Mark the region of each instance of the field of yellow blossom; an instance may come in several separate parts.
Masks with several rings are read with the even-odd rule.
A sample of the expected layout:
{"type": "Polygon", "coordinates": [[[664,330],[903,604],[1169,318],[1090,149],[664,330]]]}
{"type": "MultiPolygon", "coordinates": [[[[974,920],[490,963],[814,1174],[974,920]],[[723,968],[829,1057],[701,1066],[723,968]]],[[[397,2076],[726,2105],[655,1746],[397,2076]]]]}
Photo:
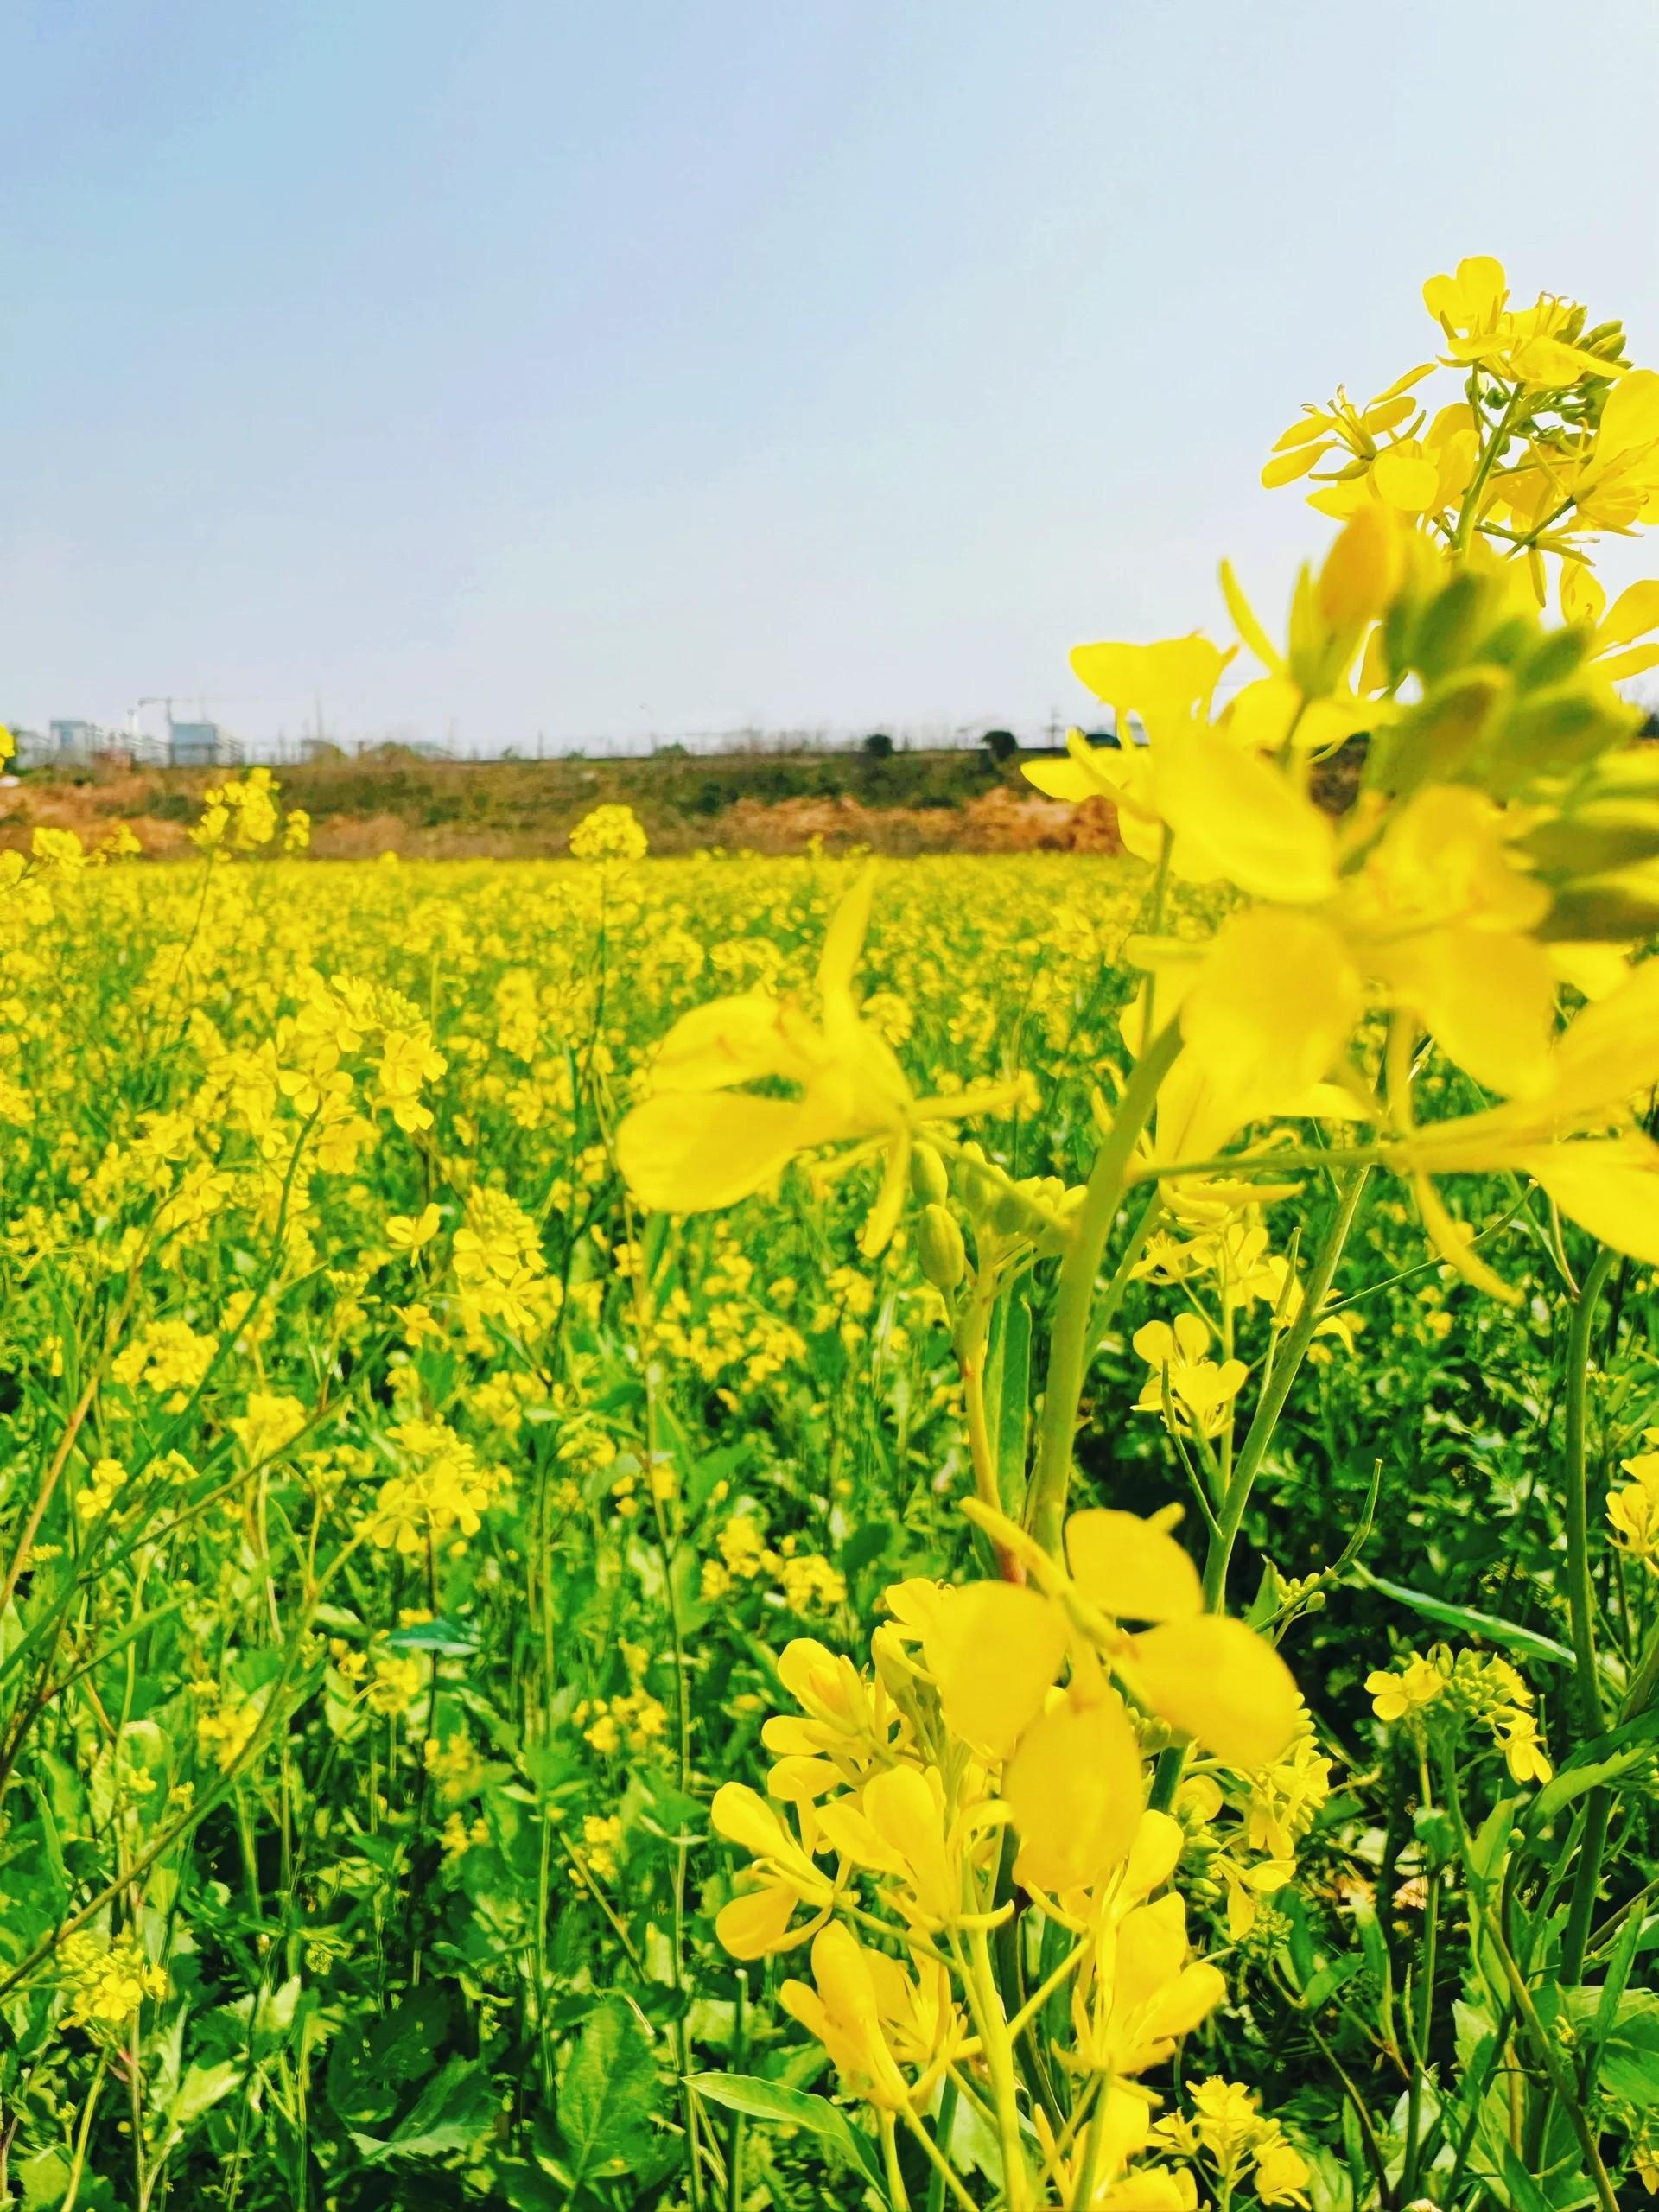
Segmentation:
{"type": "Polygon", "coordinates": [[[1073,665],[1135,740],[1033,764],[1052,797],[1111,798],[1125,856],[652,861],[626,807],[599,808],[554,863],[319,865],[264,771],[208,793],[194,863],[144,868],[52,830],[0,862],[0,2199],[39,2212],[366,2212],[402,2206],[559,2212],[1577,2212],[1659,2190],[1659,1363],[1653,1350],[1659,1245],[1659,766],[1618,684],[1658,657],[1659,586],[1606,598],[1590,568],[1596,532],[1659,518],[1659,379],[1567,301],[1513,306],[1503,270],[1478,256],[1426,288],[1439,368],[1464,396],[1429,413],[1415,369],[1367,405],[1310,410],[1267,465],[1333,520],[1279,633],[1223,571],[1231,648],[1200,636],[1079,647],[1073,665]],[[1363,736],[1360,790],[1338,818],[1311,796],[1314,767],[1363,736]]]}

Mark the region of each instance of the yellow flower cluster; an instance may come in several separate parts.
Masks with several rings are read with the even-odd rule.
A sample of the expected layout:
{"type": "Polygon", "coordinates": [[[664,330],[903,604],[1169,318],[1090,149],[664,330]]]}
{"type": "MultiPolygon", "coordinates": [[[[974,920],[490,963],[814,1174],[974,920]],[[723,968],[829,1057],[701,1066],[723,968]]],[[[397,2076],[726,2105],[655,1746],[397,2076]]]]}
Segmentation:
{"type": "Polygon", "coordinates": [[[572,1725],[581,1730],[586,1741],[603,1757],[613,1758],[626,1749],[635,1756],[643,1755],[665,1738],[669,1717],[665,1707],[647,1691],[639,1688],[613,1698],[580,1700],[572,1714],[572,1725]]]}
{"type": "Polygon", "coordinates": [[[169,1981],[164,1967],[150,1962],[137,1936],[130,1930],[114,1937],[89,1929],[74,1931],[64,1939],[58,1949],[57,1967],[60,1981],[70,2000],[67,2024],[85,2029],[96,2038],[111,2040],[135,2018],[144,2001],[166,1996],[169,1981]]]}
{"type": "Polygon", "coordinates": [[[429,1545],[449,1538],[459,1541],[478,1534],[481,1515],[509,1483],[505,1469],[480,1467],[474,1449],[442,1420],[414,1417],[397,1424],[390,1433],[403,1469],[383,1483],[365,1527],[369,1541],[379,1549],[394,1548],[404,1554],[423,1554],[429,1545]]]}
{"type": "Polygon", "coordinates": [[[931,2092],[948,2069],[964,2074],[1000,2129],[1010,2204],[1029,2202],[1033,2185],[1060,2189],[1060,2201],[1111,2206],[1190,2203],[1173,2178],[1135,2165],[1149,2144],[1154,2101],[1121,2085],[1159,2063],[1222,2000],[1225,1987],[1215,1967],[1191,1956],[1183,1899],[1171,1884],[1185,1841],[1181,1821],[1147,1805],[1142,1747],[1190,1731],[1229,1764],[1268,1767],[1289,1751],[1299,1707],[1282,1662],[1243,1624],[1205,1613],[1194,1568],[1162,1525],[1101,1510],[1071,1516],[1064,1567],[1014,1526],[975,1511],[1033,1580],[950,1586],[918,1580],[894,1586],[865,1673],[809,1639],[787,1645],[779,1671],[802,1712],[767,1720],[762,1737],[775,1757],[766,1799],[741,1783],[722,1786],[712,1808],[715,1829],[752,1855],[752,1885],[721,1909],[716,1930],[729,1951],[747,1959],[811,1942],[812,1983],[785,1981],[779,1999],[827,2048],[848,2089],[921,2133],[931,2092]],[[1086,2150],[1039,2121],[1033,2146],[1019,2116],[1011,2047],[1019,2032],[989,1970],[988,1939],[1016,1910],[1002,1884],[1007,1832],[1013,1832],[1012,1882],[1064,1942],[1063,1961],[1044,1993],[1069,1988],[1069,2063],[1096,2079],[1086,2150]]]}
{"type": "Polygon", "coordinates": [[[574,859],[588,861],[632,861],[644,858],[649,848],[647,835],[630,806],[619,804],[605,804],[591,810],[571,830],[568,842],[574,859]]]}
{"type": "Polygon", "coordinates": [[[1437,1645],[1426,1656],[1408,1655],[1394,1669],[1373,1669],[1364,1683],[1377,1718],[1391,1724],[1404,1720],[1415,1728],[1442,1719],[1454,1735],[1470,1720],[1488,1729],[1516,1782],[1549,1781],[1553,1770],[1539,1732],[1533,1693],[1517,1670],[1499,1655],[1462,1650],[1454,1656],[1446,1645],[1437,1645]]]}
{"type": "MultiPolygon", "coordinates": [[[[1373,504],[1439,529],[1449,540],[1473,531],[1531,556],[1533,572],[1541,579],[1543,554],[1584,559],[1586,532],[1626,530],[1659,519],[1659,375],[1629,366],[1618,321],[1590,327],[1582,305],[1544,294],[1529,307],[1513,307],[1506,270],[1492,256],[1471,256],[1424,285],[1423,302],[1443,335],[1442,364],[1465,377],[1464,396],[1429,414],[1414,394],[1437,367],[1433,360],[1410,369],[1362,408],[1340,391],[1328,407],[1311,407],[1277,441],[1262,478],[1269,487],[1313,476],[1310,505],[1342,520],[1373,504]]],[[[1619,653],[1609,674],[1630,675],[1659,661],[1659,644],[1619,653]]],[[[1659,598],[1649,599],[1649,620],[1600,642],[1611,651],[1659,621],[1659,598]]]]}
{"type": "Polygon", "coordinates": [[[1313,2177],[1308,2162],[1287,2139],[1279,2123],[1261,2114],[1255,2096],[1240,2085],[1213,2077],[1191,2084],[1186,2093],[1189,2110],[1158,2120],[1152,2138],[1161,2152],[1185,2161],[1215,2189],[1221,2203],[1230,2202],[1242,2188],[1249,2186],[1261,2206],[1309,2207],[1308,2188],[1313,2177]]]}
{"type": "Polygon", "coordinates": [[[252,851],[280,842],[281,849],[289,854],[305,850],[309,842],[310,817],[302,809],[289,809],[284,817],[279,804],[277,785],[269,768],[255,766],[243,777],[208,789],[202,794],[203,815],[189,833],[193,842],[203,850],[252,851]]]}
{"type": "Polygon", "coordinates": [[[1615,1544],[1653,1573],[1659,1573],[1659,1428],[1643,1431],[1643,1442],[1651,1448],[1621,1461],[1621,1469],[1631,1480],[1611,1491],[1605,1510],[1615,1544]]]}

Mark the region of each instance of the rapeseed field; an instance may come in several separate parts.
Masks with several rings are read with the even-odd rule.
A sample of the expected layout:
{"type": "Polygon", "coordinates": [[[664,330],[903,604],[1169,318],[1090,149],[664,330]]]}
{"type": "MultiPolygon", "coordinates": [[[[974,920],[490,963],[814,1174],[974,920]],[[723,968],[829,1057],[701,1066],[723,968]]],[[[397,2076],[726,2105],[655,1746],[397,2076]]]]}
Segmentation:
{"type": "Polygon", "coordinates": [[[1477,257],[1426,289],[1446,404],[1419,400],[1431,361],[1368,402],[1309,410],[1267,466],[1336,521],[1278,628],[1223,574],[1236,642],[1101,643],[1073,657],[1122,739],[1032,765],[1052,797],[1112,801],[1126,856],[654,861],[626,807],[594,812],[559,862],[317,865],[264,771],[209,793],[191,864],[149,868],[50,830],[0,862],[0,2196],[29,2207],[806,2209],[1605,2212],[1659,2188],[1659,1374],[1651,1344],[1658,1245],[1659,766],[1618,684],[1658,658],[1659,586],[1606,598],[1592,569],[1597,537],[1659,514],[1659,379],[1565,301],[1513,305],[1498,264],[1477,257]],[[1339,817],[1312,800],[1314,766],[1363,738],[1359,795],[1339,817]]]}

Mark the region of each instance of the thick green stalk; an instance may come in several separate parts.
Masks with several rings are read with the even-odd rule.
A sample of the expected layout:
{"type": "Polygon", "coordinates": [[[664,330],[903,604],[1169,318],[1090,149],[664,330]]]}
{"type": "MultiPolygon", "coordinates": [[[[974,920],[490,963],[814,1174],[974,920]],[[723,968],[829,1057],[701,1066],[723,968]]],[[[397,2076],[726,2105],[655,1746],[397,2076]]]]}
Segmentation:
{"type": "Polygon", "coordinates": [[[1031,1494],[1028,1524],[1045,1548],[1057,1555],[1060,1548],[1077,1417],[1089,1357],[1096,1287],[1105,1249],[1125,1188],[1135,1146],[1153,1112],[1159,1090],[1180,1047],[1178,1026],[1171,1021],[1147,1046],[1124,1091],[1109,1133],[1098,1149],[1062,1268],[1046,1372],[1038,1467],[1031,1494]]]}

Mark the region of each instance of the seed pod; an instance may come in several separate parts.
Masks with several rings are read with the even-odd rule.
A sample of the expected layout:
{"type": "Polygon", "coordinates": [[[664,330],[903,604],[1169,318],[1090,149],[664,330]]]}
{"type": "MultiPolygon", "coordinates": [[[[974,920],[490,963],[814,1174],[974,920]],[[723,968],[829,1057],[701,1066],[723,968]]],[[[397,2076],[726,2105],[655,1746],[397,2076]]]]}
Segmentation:
{"type": "Polygon", "coordinates": [[[949,1180],[942,1158],[932,1146],[925,1142],[918,1142],[912,1149],[910,1165],[910,1179],[913,1195],[924,1204],[942,1204],[949,1194],[949,1180]]]}
{"type": "Polygon", "coordinates": [[[956,1290],[966,1271],[966,1252],[962,1231],[954,1216],[944,1204],[928,1203],[922,1211],[917,1234],[918,1250],[925,1276],[937,1287],[947,1293],[956,1290]]]}

